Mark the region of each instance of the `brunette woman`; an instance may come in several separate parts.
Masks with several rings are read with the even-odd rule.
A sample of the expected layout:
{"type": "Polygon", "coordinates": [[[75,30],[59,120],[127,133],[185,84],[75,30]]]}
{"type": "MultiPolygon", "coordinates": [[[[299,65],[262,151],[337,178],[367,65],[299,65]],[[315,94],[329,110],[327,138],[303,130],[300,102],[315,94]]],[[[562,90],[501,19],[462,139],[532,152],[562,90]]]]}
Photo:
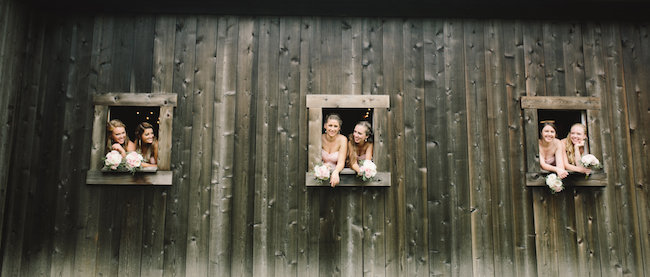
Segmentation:
{"type": "Polygon", "coordinates": [[[560,140],[556,138],[556,127],[552,122],[544,121],[542,123],[541,137],[539,140],[539,154],[540,166],[542,169],[556,173],[558,177],[563,178],[567,177],[568,173],[565,168],[563,156],[566,155],[564,147],[560,140]]]}
{"type": "Polygon", "coordinates": [[[129,145],[128,152],[136,151],[142,155],[145,161],[142,164],[143,167],[153,167],[157,166],[158,154],[158,142],[155,136],[153,127],[150,123],[146,122],[142,122],[136,127],[135,134],[135,140],[129,145]]]}

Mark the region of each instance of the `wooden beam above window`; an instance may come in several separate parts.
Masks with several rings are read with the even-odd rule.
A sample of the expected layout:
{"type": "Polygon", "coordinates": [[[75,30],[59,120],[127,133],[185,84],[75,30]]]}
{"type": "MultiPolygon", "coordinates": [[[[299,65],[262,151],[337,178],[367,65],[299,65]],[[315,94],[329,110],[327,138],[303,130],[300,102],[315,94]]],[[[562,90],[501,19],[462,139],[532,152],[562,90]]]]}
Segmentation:
{"type": "Polygon", "coordinates": [[[521,96],[521,109],[542,109],[565,110],[600,110],[601,105],[599,97],[576,97],[554,96],[521,96]]]}

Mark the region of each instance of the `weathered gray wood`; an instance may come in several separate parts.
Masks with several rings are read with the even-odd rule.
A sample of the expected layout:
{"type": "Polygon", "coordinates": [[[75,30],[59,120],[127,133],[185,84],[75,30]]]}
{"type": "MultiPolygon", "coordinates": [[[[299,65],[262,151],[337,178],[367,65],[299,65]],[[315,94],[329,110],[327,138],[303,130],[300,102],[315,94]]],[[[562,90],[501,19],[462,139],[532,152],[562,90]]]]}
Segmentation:
{"type": "Polygon", "coordinates": [[[428,185],[427,192],[429,233],[428,237],[429,257],[429,273],[435,275],[451,275],[451,241],[444,238],[451,237],[451,208],[449,196],[449,184],[447,156],[448,148],[446,115],[448,104],[446,100],[445,89],[444,23],[441,19],[433,21],[425,21],[423,26],[424,36],[425,100],[426,123],[427,167],[427,181],[428,185]]]}
{"type": "Polygon", "coordinates": [[[191,158],[188,219],[188,234],[189,238],[186,255],[186,270],[187,275],[208,276],[208,257],[210,224],[208,215],[210,208],[210,180],[212,155],[212,136],[213,102],[215,89],[216,67],[216,36],[217,22],[215,18],[209,17],[198,17],[197,22],[196,57],[207,57],[203,59],[197,59],[194,71],[194,80],[195,85],[193,90],[194,96],[192,110],[201,111],[200,115],[193,116],[192,129],[191,158]]]}
{"type": "Polygon", "coordinates": [[[172,88],[173,77],[174,51],[174,47],[176,23],[176,18],[173,16],[156,16],[153,38],[153,59],[152,92],[159,93],[165,93],[172,88]]]}
{"type": "MultiPolygon", "coordinates": [[[[298,237],[299,250],[297,272],[299,276],[318,276],[319,265],[320,241],[313,238],[319,237],[320,211],[320,190],[304,189],[299,194],[300,201],[299,205],[302,212],[299,219],[300,233],[298,237]]],[[[306,103],[307,94],[319,92],[320,86],[319,68],[320,56],[315,54],[320,50],[320,20],[316,18],[304,17],[301,21],[300,70],[300,92],[301,96],[300,103],[306,103]]],[[[303,168],[298,172],[306,172],[312,168],[312,151],[317,150],[311,143],[312,126],[311,113],[304,107],[300,115],[300,121],[305,127],[301,127],[300,139],[300,146],[307,154],[302,154],[298,157],[303,168]]],[[[320,123],[316,127],[320,130],[320,123]]]]}
{"type": "MultiPolygon", "coordinates": [[[[382,188],[364,188],[362,202],[363,246],[363,276],[385,276],[385,241],[384,222],[386,190],[382,188]]],[[[362,34],[362,56],[361,61],[363,65],[362,72],[362,91],[363,95],[378,94],[383,90],[382,76],[382,36],[381,19],[364,19],[362,34]]],[[[379,171],[388,171],[389,165],[385,127],[387,123],[387,109],[378,108],[373,111],[373,121],[372,125],[374,133],[373,159],[377,165],[379,171]]]]}
{"type": "Polygon", "coordinates": [[[258,85],[257,92],[256,110],[257,120],[255,125],[256,141],[255,150],[256,155],[255,178],[254,220],[253,231],[253,252],[252,256],[254,276],[264,276],[274,272],[275,246],[275,232],[280,233],[275,230],[274,225],[284,226],[284,222],[277,222],[272,219],[277,212],[274,203],[276,196],[273,184],[277,182],[278,177],[277,170],[278,166],[276,150],[277,140],[277,132],[273,132],[271,126],[277,126],[278,122],[277,116],[278,112],[278,58],[276,46],[279,45],[279,24],[278,19],[265,18],[260,21],[259,56],[258,73],[256,77],[258,85]]]}
{"type": "MultiPolygon", "coordinates": [[[[641,91],[646,91],[650,86],[645,77],[649,71],[643,69],[643,65],[649,58],[643,59],[643,47],[638,39],[642,37],[638,32],[637,29],[627,24],[622,26],[621,31],[623,62],[625,78],[626,95],[625,100],[628,100],[625,104],[628,109],[627,114],[630,149],[633,168],[630,170],[633,175],[632,183],[635,189],[633,190],[637,207],[635,212],[639,220],[639,234],[647,234],[650,230],[650,222],[646,219],[650,218],[648,199],[648,190],[644,184],[648,184],[648,177],[646,176],[647,166],[643,156],[644,134],[641,130],[643,126],[643,118],[648,114],[647,101],[644,100],[641,91]]],[[[650,257],[648,257],[648,251],[642,251],[645,249],[650,249],[650,237],[642,235],[637,245],[641,246],[642,256],[641,264],[648,264],[650,257]]],[[[643,272],[650,272],[645,266],[643,272]]],[[[642,274],[640,268],[638,274],[642,274]]]]}
{"type": "Polygon", "coordinates": [[[404,199],[404,182],[403,155],[396,149],[403,149],[403,133],[399,133],[399,128],[403,126],[400,120],[402,112],[402,102],[403,84],[403,75],[402,22],[397,19],[391,19],[384,22],[382,43],[383,47],[382,59],[384,66],[384,90],[391,98],[391,110],[386,113],[388,119],[385,126],[386,142],[388,149],[390,164],[388,168],[396,174],[391,174],[392,184],[387,193],[385,211],[386,254],[385,258],[386,262],[386,276],[406,275],[406,254],[398,249],[406,249],[406,243],[404,235],[404,224],[406,215],[404,199]]]}
{"type": "Polygon", "coordinates": [[[338,95],[334,93],[332,94],[326,94],[322,95],[314,94],[307,95],[307,107],[310,108],[314,107],[329,108],[390,108],[390,97],[387,95],[338,95]]]}
{"type": "Polygon", "coordinates": [[[300,33],[300,21],[289,18],[281,18],[279,24],[279,42],[281,51],[278,59],[278,87],[277,142],[279,147],[277,159],[280,163],[278,170],[277,186],[275,191],[276,207],[274,218],[274,242],[273,246],[275,256],[274,275],[279,276],[295,276],[297,272],[298,249],[296,237],[298,236],[298,205],[297,192],[304,186],[299,183],[300,177],[298,162],[298,132],[301,127],[299,123],[300,114],[300,80],[292,76],[299,76],[299,64],[295,62],[300,58],[300,42],[297,38],[300,33]]]}
{"type": "Polygon", "coordinates": [[[231,261],[232,245],[231,238],[232,230],[231,226],[233,178],[233,166],[234,152],[229,150],[234,146],[235,121],[229,119],[235,112],[235,103],[236,75],[232,73],[237,69],[237,63],[238,19],[233,17],[219,18],[218,26],[217,45],[216,91],[214,102],[214,115],[213,119],[214,125],[213,137],[214,141],[211,185],[212,189],[210,213],[211,217],[210,224],[210,242],[209,257],[210,265],[208,274],[214,276],[231,276],[231,261]]]}
{"type": "MultiPolygon", "coordinates": [[[[600,172],[596,172],[587,177],[583,174],[579,173],[571,173],[569,177],[563,179],[563,183],[567,186],[583,187],[603,187],[607,185],[607,174],[600,172]]],[[[545,182],[545,174],[531,172],[526,174],[526,186],[547,186],[545,182]]]]}
{"type": "MultiPolygon", "coordinates": [[[[476,210],[471,214],[472,230],[483,230],[479,232],[472,232],[472,250],[474,275],[495,275],[494,268],[494,258],[499,255],[494,253],[494,229],[493,214],[491,209],[492,203],[492,183],[489,177],[491,171],[489,157],[490,146],[497,143],[490,138],[494,138],[496,134],[490,132],[488,125],[488,99],[485,74],[486,68],[484,52],[485,47],[484,42],[485,31],[481,23],[474,21],[466,21],[463,26],[464,41],[465,69],[466,73],[465,88],[467,107],[467,119],[468,127],[467,144],[469,171],[469,182],[471,207],[476,210]]],[[[492,79],[491,84],[496,80],[492,79]]]]}
{"type": "Polygon", "coordinates": [[[426,165],[425,131],[424,126],[425,119],[424,108],[424,66],[423,35],[422,22],[418,20],[407,20],[402,25],[403,35],[402,48],[409,50],[404,52],[404,77],[405,82],[404,87],[404,147],[405,189],[405,203],[408,208],[406,215],[406,239],[410,242],[406,250],[407,260],[407,274],[413,276],[428,276],[428,266],[421,261],[429,260],[427,241],[428,226],[426,218],[428,218],[426,206],[427,188],[426,176],[427,172],[426,165]]]}
{"type": "MultiPolygon", "coordinates": [[[[605,72],[606,62],[604,53],[603,36],[600,24],[586,24],[588,32],[583,32],[584,36],[583,40],[585,61],[586,88],[588,96],[601,97],[601,105],[603,112],[593,111],[588,111],[589,127],[590,150],[594,155],[601,156],[604,169],[611,177],[615,172],[612,167],[611,154],[611,136],[609,118],[609,109],[608,90],[606,77],[602,74],[605,72]],[[599,114],[603,116],[603,120],[596,120],[599,114]]],[[[618,225],[612,222],[616,221],[615,212],[608,207],[615,207],[614,186],[614,178],[610,177],[607,185],[603,191],[595,194],[594,198],[602,205],[596,205],[596,211],[598,215],[596,219],[597,235],[594,240],[597,244],[596,248],[600,259],[596,261],[603,275],[614,276],[620,274],[616,267],[618,260],[616,253],[609,251],[619,243],[610,235],[618,225]]]]}
{"type": "Polygon", "coordinates": [[[563,23],[550,22],[549,23],[541,24],[540,43],[539,47],[542,52],[539,52],[543,67],[539,69],[543,70],[545,78],[544,79],[546,91],[544,95],[551,96],[563,96],[567,95],[566,86],[566,70],[564,62],[565,57],[563,44],[566,38],[563,29],[563,23]]]}
{"type": "Polygon", "coordinates": [[[511,190],[511,197],[513,218],[512,225],[517,226],[513,230],[514,237],[512,241],[514,247],[516,275],[524,275],[531,276],[536,274],[535,242],[531,192],[523,184],[525,180],[524,173],[527,167],[526,156],[517,153],[526,152],[523,126],[524,118],[520,111],[519,97],[526,95],[525,78],[520,77],[525,75],[523,26],[522,22],[515,22],[504,28],[504,56],[508,59],[504,61],[507,97],[507,104],[509,143],[508,149],[512,149],[508,154],[508,160],[512,161],[509,168],[509,179],[515,189],[511,190]]]}
{"type": "Polygon", "coordinates": [[[251,128],[252,123],[255,119],[254,111],[251,106],[251,102],[256,100],[252,97],[253,89],[253,80],[255,53],[252,49],[257,49],[258,31],[256,22],[251,18],[244,17],[239,20],[238,50],[236,55],[238,56],[236,73],[236,99],[234,116],[229,118],[235,122],[235,135],[234,150],[236,154],[234,158],[233,195],[232,239],[232,276],[252,275],[252,239],[253,235],[251,228],[253,217],[251,211],[253,207],[252,189],[255,161],[254,154],[251,150],[253,144],[254,134],[251,128]]]}
{"type": "Polygon", "coordinates": [[[494,276],[514,276],[516,268],[513,243],[515,224],[513,213],[512,189],[514,185],[510,177],[510,169],[515,161],[508,158],[508,152],[510,152],[508,122],[508,110],[509,98],[507,94],[508,86],[506,79],[508,66],[514,57],[506,45],[509,39],[515,39],[507,36],[508,32],[504,28],[508,25],[496,19],[488,22],[484,30],[485,48],[490,50],[485,52],[485,65],[486,79],[491,81],[486,85],[488,130],[487,138],[493,138],[488,148],[490,154],[487,158],[491,172],[489,180],[492,185],[491,194],[491,202],[503,203],[499,205],[490,204],[493,220],[492,224],[494,245],[494,276]]]}
{"type": "Polygon", "coordinates": [[[96,105],[119,106],[171,106],[173,107],[177,105],[177,95],[174,93],[165,92],[167,93],[116,93],[95,94],[93,97],[93,103],[96,105]]]}
{"type": "Polygon", "coordinates": [[[522,109],[548,109],[571,110],[599,110],[601,106],[600,102],[600,98],[594,97],[556,96],[526,96],[521,98],[521,105],[522,109]]]}
{"type": "Polygon", "coordinates": [[[622,53],[622,45],[620,33],[620,25],[614,23],[604,30],[603,41],[607,46],[604,52],[606,62],[605,69],[608,73],[607,81],[610,106],[611,133],[613,138],[612,159],[616,167],[616,173],[613,177],[616,183],[616,196],[619,201],[615,208],[619,221],[618,232],[628,234],[627,239],[618,243],[617,247],[621,254],[621,265],[624,271],[636,272],[643,268],[641,260],[641,249],[639,243],[639,228],[637,204],[632,169],[633,165],[630,141],[628,105],[625,100],[632,92],[625,87],[624,64],[619,58],[622,53]]]}
{"type": "MultiPolygon", "coordinates": [[[[345,168],[340,174],[341,181],[340,186],[351,187],[357,186],[364,187],[386,187],[391,186],[391,176],[390,172],[377,172],[377,175],[372,180],[364,181],[356,176],[355,172],[348,168],[345,168]]],[[[309,172],[305,174],[306,186],[311,187],[330,187],[329,181],[320,181],[316,179],[313,172],[309,172]]]]}
{"type": "MultiPolygon", "coordinates": [[[[331,276],[340,274],[341,264],[341,253],[342,249],[340,232],[342,227],[340,224],[340,218],[347,215],[343,214],[342,204],[344,205],[342,196],[338,193],[331,189],[322,189],[318,195],[319,199],[319,235],[319,268],[318,272],[320,276],[331,276]]],[[[342,29],[344,25],[341,18],[330,18],[328,19],[318,19],[320,22],[319,29],[320,37],[316,40],[320,45],[319,53],[313,53],[321,57],[320,73],[320,90],[315,93],[343,95],[347,93],[342,90],[343,79],[342,44],[342,29]]],[[[320,154],[321,145],[317,143],[318,147],[316,151],[320,154]]],[[[322,120],[317,124],[322,128],[322,120]]],[[[314,137],[310,131],[310,139],[314,137]]],[[[310,108],[310,122],[312,120],[310,108]]],[[[307,99],[311,96],[307,94],[307,99]]]]}
{"type": "Polygon", "coordinates": [[[112,43],[111,57],[110,61],[113,69],[110,74],[110,91],[130,91],[133,86],[133,81],[132,77],[133,70],[135,34],[134,27],[135,17],[126,15],[127,16],[115,16],[114,25],[112,35],[113,36],[112,43]]]}
{"type": "Polygon", "coordinates": [[[191,147],[193,116],[194,78],[194,70],[196,63],[196,42],[197,18],[188,16],[176,18],[174,31],[176,32],[174,44],[173,58],[174,62],[173,73],[172,90],[178,94],[177,114],[172,135],[173,140],[171,160],[175,160],[177,166],[172,168],[173,180],[173,185],[170,190],[171,197],[167,198],[165,228],[164,275],[185,275],[187,271],[186,265],[188,238],[188,231],[187,227],[189,207],[189,194],[191,162],[191,147]]]}
{"type": "Polygon", "coordinates": [[[134,175],[127,173],[106,173],[96,170],[89,170],[87,173],[86,184],[103,185],[172,185],[172,171],[158,171],[155,173],[137,173],[134,175]]]}
{"type": "Polygon", "coordinates": [[[131,85],[129,91],[136,92],[147,92],[152,91],[153,61],[154,41],[154,33],[156,21],[154,16],[150,15],[146,16],[139,16],[134,19],[134,33],[133,37],[134,43],[133,50],[133,56],[138,58],[133,60],[133,64],[131,72],[131,85]]]}
{"type": "Polygon", "coordinates": [[[444,28],[445,36],[445,60],[448,65],[445,74],[445,86],[450,89],[446,96],[447,106],[446,116],[449,121],[447,138],[449,147],[447,158],[449,173],[451,212],[452,224],[451,231],[454,235],[451,244],[451,259],[452,275],[471,275],[473,271],[471,252],[472,246],[471,237],[471,211],[470,192],[468,174],[467,123],[464,69],[465,59],[463,52],[463,22],[458,20],[447,21],[444,28]]]}

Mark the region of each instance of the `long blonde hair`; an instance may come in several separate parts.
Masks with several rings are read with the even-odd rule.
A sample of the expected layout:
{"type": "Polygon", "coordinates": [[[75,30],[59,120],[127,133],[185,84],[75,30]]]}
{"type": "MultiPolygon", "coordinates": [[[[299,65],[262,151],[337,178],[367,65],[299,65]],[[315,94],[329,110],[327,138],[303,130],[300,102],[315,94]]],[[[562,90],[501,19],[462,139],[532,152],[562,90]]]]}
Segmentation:
{"type": "MultiPolygon", "coordinates": [[[[575,158],[574,145],[570,138],[570,130],[568,135],[566,139],[565,140],[565,147],[567,154],[568,162],[573,165],[577,165],[577,161],[575,161],[575,158]]],[[[570,129],[571,129],[576,126],[580,126],[583,130],[586,137],[587,131],[586,127],[584,124],[580,123],[576,123],[572,125],[570,129]]],[[[585,153],[586,151],[586,143],[585,145],[585,153]]]]}
{"type": "MultiPolygon", "coordinates": [[[[118,119],[114,119],[107,122],[106,127],[106,153],[110,152],[112,149],[113,142],[112,137],[112,133],[115,128],[120,127],[124,128],[126,132],[126,126],[123,122],[118,119]]],[[[123,144],[121,144],[124,149],[126,149],[129,141],[128,135],[126,135],[125,140],[123,144]]]]}

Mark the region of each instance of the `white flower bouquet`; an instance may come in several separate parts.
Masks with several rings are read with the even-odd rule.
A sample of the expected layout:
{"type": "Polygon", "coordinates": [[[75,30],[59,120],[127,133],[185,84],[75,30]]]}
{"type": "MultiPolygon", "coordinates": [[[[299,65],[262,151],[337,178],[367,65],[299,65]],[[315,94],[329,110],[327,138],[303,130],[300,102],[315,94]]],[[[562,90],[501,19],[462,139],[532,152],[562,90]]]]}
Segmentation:
{"type": "Polygon", "coordinates": [[[315,165],[313,169],[315,178],[316,179],[320,181],[324,181],[330,178],[330,171],[329,167],[325,165],[319,164],[320,165],[315,165]]]}
{"type": "Polygon", "coordinates": [[[133,173],[136,171],[134,170],[141,168],[142,163],[144,159],[142,155],[136,152],[131,152],[125,156],[125,162],[127,169],[133,173]]]}
{"type": "Polygon", "coordinates": [[[370,160],[364,160],[360,161],[360,170],[358,174],[362,179],[363,181],[367,181],[372,179],[377,173],[377,169],[375,164],[370,160]]]}
{"type": "Polygon", "coordinates": [[[588,168],[593,170],[597,170],[602,168],[602,165],[601,165],[599,160],[593,155],[592,154],[588,154],[581,157],[581,164],[586,168],[588,168]]]}
{"type": "Polygon", "coordinates": [[[121,155],[118,151],[114,150],[106,154],[106,156],[104,160],[104,167],[108,169],[115,170],[119,169],[118,168],[122,163],[122,157],[121,155]]]}
{"type": "Polygon", "coordinates": [[[144,160],[141,154],[134,152],[130,152],[124,159],[118,151],[114,150],[106,154],[104,161],[104,165],[103,170],[121,172],[130,172],[133,174],[137,169],[141,168],[143,160],[144,160]]]}
{"type": "Polygon", "coordinates": [[[553,193],[556,193],[562,191],[564,187],[562,181],[556,174],[552,173],[553,174],[548,174],[546,177],[546,183],[553,193]]]}

